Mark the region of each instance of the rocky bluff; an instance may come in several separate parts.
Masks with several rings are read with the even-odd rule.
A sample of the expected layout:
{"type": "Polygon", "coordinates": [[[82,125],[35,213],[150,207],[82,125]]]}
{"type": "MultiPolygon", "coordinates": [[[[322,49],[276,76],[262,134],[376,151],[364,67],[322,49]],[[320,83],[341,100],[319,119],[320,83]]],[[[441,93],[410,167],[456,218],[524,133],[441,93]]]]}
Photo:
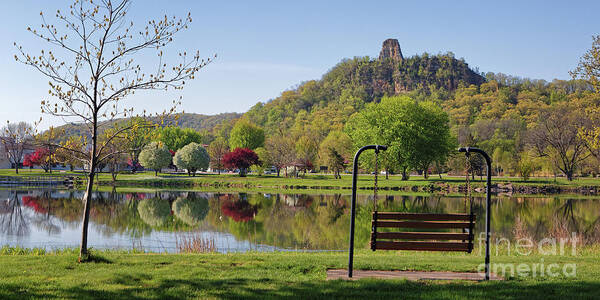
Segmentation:
{"type": "Polygon", "coordinates": [[[397,39],[388,39],[383,42],[382,48],[380,52],[379,59],[382,60],[389,58],[393,59],[395,61],[401,61],[404,59],[403,58],[399,43],[397,39]]]}

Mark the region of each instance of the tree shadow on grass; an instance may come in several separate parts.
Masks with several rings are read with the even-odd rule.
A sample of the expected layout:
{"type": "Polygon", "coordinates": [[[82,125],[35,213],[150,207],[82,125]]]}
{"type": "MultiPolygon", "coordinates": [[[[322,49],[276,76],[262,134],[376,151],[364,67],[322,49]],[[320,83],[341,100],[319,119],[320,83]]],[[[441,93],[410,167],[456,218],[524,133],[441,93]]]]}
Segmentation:
{"type": "Polygon", "coordinates": [[[82,285],[61,289],[51,288],[51,294],[39,286],[25,289],[17,285],[0,284],[0,298],[5,299],[40,298],[111,299],[177,299],[200,298],[251,299],[293,298],[302,299],[462,299],[483,298],[506,299],[591,299],[600,297],[600,283],[581,281],[544,282],[511,281],[483,283],[461,282],[434,282],[428,281],[416,282],[397,280],[379,280],[371,279],[355,281],[336,280],[332,281],[296,282],[288,282],[283,280],[255,279],[238,279],[205,280],[201,278],[184,280],[178,279],[164,279],[157,282],[143,282],[149,277],[120,276],[111,282],[126,286],[112,292],[111,288],[82,285]]]}
{"type": "Polygon", "coordinates": [[[94,263],[111,264],[114,262],[100,255],[92,253],[91,253],[86,256],[83,257],[78,260],[79,263],[94,263]]]}

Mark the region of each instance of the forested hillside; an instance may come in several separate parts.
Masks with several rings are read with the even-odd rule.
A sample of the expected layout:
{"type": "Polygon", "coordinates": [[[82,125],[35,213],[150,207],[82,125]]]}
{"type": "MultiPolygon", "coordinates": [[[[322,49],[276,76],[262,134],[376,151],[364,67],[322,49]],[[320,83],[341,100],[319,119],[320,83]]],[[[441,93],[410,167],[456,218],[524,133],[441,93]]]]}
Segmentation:
{"type": "MultiPolygon", "coordinates": [[[[179,115],[177,122],[178,127],[189,128],[199,131],[204,131],[211,132],[221,123],[239,118],[243,114],[235,113],[223,113],[215,115],[207,115],[192,113],[184,113],[179,115]]],[[[64,137],[86,135],[86,129],[83,125],[73,124],[68,124],[55,128],[60,131],[64,130],[64,137]]],[[[120,119],[113,122],[122,122],[128,120],[120,119]]]]}
{"type": "MultiPolygon", "coordinates": [[[[547,124],[556,114],[561,114],[556,121],[575,120],[585,120],[589,123],[594,118],[585,112],[598,105],[600,97],[586,80],[556,80],[549,82],[493,73],[479,74],[470,68],[463,59],[456,59],[452,53],[432,55],[426,53],[403,59],[400,52],[399,57],[374,59],[367,57],[357,57],[343,60],[325,74],[321,79],[304,82],[294,89],[285,91],[278,97],[265,103],[257,103],[243,117],[264,128],[268,142],[279,143],[288,138],[294,141],[312,140],[313,144],[320,145],[331,132],[341,131],[350,134],[345,123],[354,115],[364,110],[371,103],[377,103],[385,96],[405,95],[419,102],[426,101],[436,103],[448,114],[452,134],[457,144],[482,147],[495,157],[495,172],[516,175],[541,171],[546,174],[569,173],[568,169],[578,168],[583,172],[599,173],[597,162],[589,152],[584,153],[585,143],[580,144],[574,153],[573,145],[556,145],[564,150],[548,149],[550,141],[538,133],[548,131],[548,127],[560,124],[547,124]]],[[[577,140],[579,124],[563,124],[565,131],[570,130],[567,139],[577,140]]],[[[461,169],[451,156],[443,170],[461,169]]]]}
{"type": "Polygon", "coordinates": [[[398,61],[391,59],[372,59],[368,57],[358,57],[343,60],[324,75],[321,80],[313,80],[302,83],[296,89],[284,91],[281,96],[266,103],[258,103],[245,114],[248,119],[265,128],[268,135],[281,130],[286,131],[291,129],[311,132],[322,139],[331,130],[341,129],[349,116],[363,108],[367,103],[377,102],[384,96],[415,92],[446,96],[460,86],[478,85],[484,82],[485,78],[471,70],[463,60],[456,59],[452,53],[431,55],[425,54],[398,61]]]}

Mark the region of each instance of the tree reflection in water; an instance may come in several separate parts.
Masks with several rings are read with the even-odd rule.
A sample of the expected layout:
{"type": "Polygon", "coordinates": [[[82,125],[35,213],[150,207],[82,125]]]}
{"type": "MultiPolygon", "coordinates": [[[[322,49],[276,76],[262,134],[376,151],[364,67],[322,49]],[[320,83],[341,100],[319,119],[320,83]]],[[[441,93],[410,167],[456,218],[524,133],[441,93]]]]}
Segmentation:
{"type": "MultiPolygon", "coordinates": [[[[233,235],[238,241],[247,241],[256,245],[267,245],[291,249],[344,249],[348,241],[349,211],[349,195],[335,194],[310,195],[306,194],[214,193],[186,192],[181,191],[145,193],[119,193],[113,192],[94,193],[94,204],[90,219],[103,236],[110,237],[116,236],[134,241],[150,235],[154,232],[161,232],[161,236],[191,231],[226,233],[233,235]]],[[[573,199],[534,197],[495,197],[492,206],[492,226],[495,237],[517,238],[523,236],[529,236],[537,240],[548,237],[569,237],[573,231],[588,243],[598,243],[600,238],[600,203],[594,199],[573,199]]],[[[0,201],[0,231],[3,235],[26,236],[33,228],[48,235],[60,235],[63,228],[79,226],[81,206],[80,191],[37,191],[7,193],[6,200],[0,201]]],[[[441,195],[388,195],[379,197],[378,206],[379,211],[449,213],[468,212],[469,204],[463,197],[449,197],[441,195]]],[[[373,206],[372,200],[365,195],[359,195],[356,224],[356,245],[367,248],[369,243],[373,206]]],[[[484,199],[476,196],[473,203],[473,210],[478,216],[476,232],[483,231],[484,199]]]]}
{"type": "Polygon", "coordinates": [[[156,227],[160,227],[166,223],[171,211],[169,203],[159,198],[148,198],[139,202],[138,207],[138,212],[140,216],[148,225],[156,227]]]}
{"type": "Polygon", "coordinates": [[[209,210],[209,206],[208,199],[204,197],[196,197],[194,193],[191,193],[185,196],[178,197],[173,204],[173,210],[175,215],[185,223],[191,226],[196,226],[200,225],[201,221],[205,218],[209,210]]]}
{"type": "Polygon", "coordinates": [[[11,192],[8,198],[0,202],[0,230],[3,234],[7,235],[20,236],[27,236],[30,232],[28,224],[24,216],[20,201],[19,201],[17,196],[17,192],[11,192]]]}
{"type": "Polygon", "coordinates": [[[253,219],[258,211],[258,207],[250,204],[247,199],[246,194],[241,194],[237,200],[233,200],[232,197],[227,196],[222,198],[224,200],[221,207],[221,210],[223,214],[231,218],[236,222],[247,222],[253,219]]]}

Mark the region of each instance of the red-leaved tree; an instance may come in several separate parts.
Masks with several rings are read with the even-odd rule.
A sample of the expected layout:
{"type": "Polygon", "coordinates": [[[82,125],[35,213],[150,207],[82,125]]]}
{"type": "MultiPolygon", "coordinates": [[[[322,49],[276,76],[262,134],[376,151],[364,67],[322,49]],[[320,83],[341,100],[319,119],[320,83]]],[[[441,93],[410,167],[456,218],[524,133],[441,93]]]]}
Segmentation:
{"type": "Polygon", "coordinates": [[[26,154],[23,161],[23,165],[31,168],[35,166],[39,166],[46,172],[50,171],[51,173],[52,168],[55,163],[53,158],[53,154],[51,152],[48,148],[43,147],[41,148],[37,148],[34,153],[26,154]]]}
{"type": "Polygon", "coordinates": [[[24,156],[23,162],[23,166],[28,167],[31,169],[35,166],[33,159],[33,153],[29,153],[24,156]]]}
{"type": "Polygon", "coordinates": [[[226,168],[233,169],[239,169],[240,177],[245,177],[247,169],[251,166],[259,163],[259,159],[256,153],[250,149],[246,148],[237,148],[230,152],[226,153],[223,157],[223,163],[226,168]]]}

